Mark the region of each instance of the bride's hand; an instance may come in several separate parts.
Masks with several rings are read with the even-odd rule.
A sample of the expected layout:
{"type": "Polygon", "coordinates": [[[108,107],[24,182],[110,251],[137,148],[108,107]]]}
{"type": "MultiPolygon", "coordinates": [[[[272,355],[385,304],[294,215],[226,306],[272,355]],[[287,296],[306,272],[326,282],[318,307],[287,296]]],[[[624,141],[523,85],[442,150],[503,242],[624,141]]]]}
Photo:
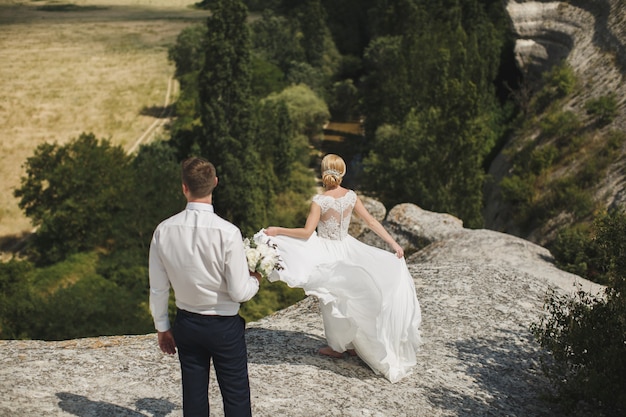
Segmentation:
{"type": "Polygon", "coordinates": [[[397,258],[401,258],[404,256],[404,252],[402,247],[400,245],[396,244],[392,246],[394,247],[393,248],[397,257],[397,258]]]}
{"type": "Polygon", "coordinates": [[[268,236],[277,236],[278,234],[278,228],[276,227],[269,227],[264,229],[264,233],[268,236]]]}

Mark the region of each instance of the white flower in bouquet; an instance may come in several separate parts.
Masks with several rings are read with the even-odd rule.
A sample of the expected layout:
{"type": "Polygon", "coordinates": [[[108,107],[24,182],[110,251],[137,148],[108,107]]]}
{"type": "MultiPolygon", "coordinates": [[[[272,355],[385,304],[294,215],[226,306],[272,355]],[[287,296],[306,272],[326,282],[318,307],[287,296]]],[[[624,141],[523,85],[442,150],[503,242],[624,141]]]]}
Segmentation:
{"type": "Polygon", "coordinates": [[[282,262],[276,246],[262,230],[255,234],[252,240],[245,238],[244,241],[245,250],[248,266],[251,271],[260,273],[262,277],[267,279],[274,270],[279,270],[283,269],[282,262]]]}
{"type": "Polygon", "coordinates": [[[269,275],[275,268],[277,260],[273,257],[266,257],[261,259],[259,266],[259,272],[265,277],[269,276],[269,275]]]}
{"type": "Polygon", "coordinates": [[[259,250],[255,247],[251,247],[250,240],[246,238],[244,241],[245,251],[249,270],[255,271],[257,265],[261,259],[261,254],[259,250]]]}

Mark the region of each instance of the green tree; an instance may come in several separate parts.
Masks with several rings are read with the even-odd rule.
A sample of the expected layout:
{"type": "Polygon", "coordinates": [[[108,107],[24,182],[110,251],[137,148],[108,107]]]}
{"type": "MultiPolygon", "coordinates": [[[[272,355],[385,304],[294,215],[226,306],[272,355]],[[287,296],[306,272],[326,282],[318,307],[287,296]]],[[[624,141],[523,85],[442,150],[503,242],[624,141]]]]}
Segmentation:
{"type": "Polygon", "coordinates": [[[326,93],[326,87],[328,83],[328,80],[322,70],[311,65],[305,62],[292,62],[286,76],[287,82],[290,85],[296,85],[303,84],[309,87],[319,96],[324,97],[326,93]]]}
{"type": "Polygon", "coordinates": [[[286,74],[293,62],[301,62],[305,61],[305,51],[298,41],[297,28],[293,21],[284,16],[280,16],[271,10],[267,8],[262,14],[261,18],[251,23],[252,39],[254,51],[258,54],[279,67],[286,74]]]}
{"type": "Polygon", "coordinates": [[[283,191],[287,183],[284,179],[289,177],[293,167],[293,163],[296,158],[297,149],[294,141],[295,131],[285,101],[265,100],[259,105],[258,126],[258,131],[256,137],[257,146],[261,159],[268,163],[274,176],[274,186],[278,192],[283,191]]]}
{"type": "Polygon", "coordinates": [[[249,28],[246,24],[247,14],[245,6],[239,1],[217,1],[212,14],[207,20],[207,38],[205,44],[205,64],[199,75],[198,86],[202,127],[202,137],[198,139],[201,153],[215,164],[220,182],[214,193],[214,203],[217,212],[239,226],[245,234],[251,234],[267,222],[267,210],[273,194],[268,176],[260,162],[258,152],[254,149],[250,84],[250,37],[249,28]]]}
{"type": "Polygon", "coordinates": [[[361,87],[362,107],[365,117],[365,126],[366,138],[371,141],[377,129],[384,124],[400,125],[406,114],[408,106],[402,104],[406,99],[408,84],[405,68],[399,65],[401,61],[401,36],[383,36],[373,40],[365,51],[364,62],[368,72],[361,87]]]}
{"type": "Polygon", "coordinates": [[[365,54],[370,71],[364,87],[367,144],[371,147],[364,161],[366,178],[365,185],[369,190],[382,196],[383,202],[388,205],[400,202],[415,202],[430,210],[449,212],[463,219],[469,227],[482,226],[482,188],[484,177],[483,162],[496,141],[495,121],[498,114],[493,85],[497,72],[501,42],[498,32],[478,3],[449,0],[436,5],[430,4],[428,10],[418,3],[409,1],[394,3],[386,8],[380,25],[391,33],[374,41],[365,54]],[[415,184],[413,188],[394,185],[400,182],[415,184]],[[382,126],[392,126],[395,130],[378,130],[382,126]],[[406,28],[405,34],[398,34],[398,28],[406,28]]]}
{"type": "Polygon", "coordinates": [[[309,170],[311,141],[309,134],[313,137],[320,134],[323,121],[327,119],[328,113],[324,102],[317,97],[306,85],[288,87],[280,93],[272,94],[260,102],[258,109],[258,130],[256,136],[256,146],[268,171],[272,173],[273,188],[276,193],[270,204],[272,208],[268,213],[269,224],[280,224],[289,227],[302,226],[308,212],[307,202],[314,190],[314,174],[309,170]]]}
{"type": "Polygon", "coordinates": [[[265,99],[264,102],[272,102],[281,101],[285,103],[296,134],[302,134],[311,140],[322,133],[323,125],[330,119],[330,114],[327,106],[324,100],[319,97],[311,88],[304,84],[290,86],[279,93],[272,94],[265,99]]]}
{"type": "Polygon", "coordinates": [[[331,84],[331,80],[340,68],[341,58],[327,24],[327,16],[326,11],[319,0],[308,0],[304,1],[283,1],[278,11],[265,11],[261,19],[253,23],[255,51],[266,55],[269,60],[273,60],[282,69],[290,83],[305,83],[322,96],[326,96],[326,90],[331,84]],[[284,16],[278,16],[277,12],[284,13],[284,16]]]}
{"type": "Polygon", "coordinates": [[[196,24],[183,29],[177,37],[176,43],[168,49],[168,59],[175,64],[175,75],[179,82],[181,91],[177,100],[173,105],[176,117],[172,123],[171,130],[171,143],[177,150],[177,159],[182,159],[191,154],[198,153],[198,139],[201,135],[200,126],[198,86],[198,74],[204,66],[204,42],[206,38],[207,29],[206,25],[196,24]]]}
{"type": "Polygon", "coordinates": [[[40,144],[25,163],[26,175],[21,180],[21,185],[13,194],[20,199],[19,205],[37,228],[32,244],[37,259],[41,262],[55,262],[63,259],[69,254],[101,248],[110,250],[115,244],[116,232],[124,227],[124,212],[128,209],[127,196],[133,192],[130,165],[131,159],[120,146],[111,146],[109,140],[99,140],[92,134],[84,133],[66,145],[50,144],[40,144]]]}
{"type": "Polygon", "coordinates": [[[391,206],[404,202],[413,201],[428,209],[455,214],[463,219],[472,227],[480,224],[481,195],[479,191],[483,176],[479,158],[456,159],[457,155],[466,155],[462,152],[475,152],[471,138],[466,141],[451,141],[444,143],[437,138],[440,116],[436,108],[431,111],[425,114],[410,114],[402,128],[384,126],[379,129],[374,146],[375,151],[364,162],[368,188],[377,189],[377,195],[386,205],[391,206]]]}
{"type": "Polygon", "coordinates": [[[358,120],[359,116],[359,103],[358,90],[352,79],[348,79],[341,81],[335,82],[332,86],[330,95],[329,104],[330,109],[333,116],[333,120],[342,121],[349,121],[358,120]]]}
{"type": "MultiPolygon", "coordinates": [[[[427,22],[426,12],[429,6],[425,2],[412,0],[398,0],[394,1],[382,0],[374,0],[369,15],[369,25],[371,28],[373,38],[384,36],[401,36],[404,34],[416,29],[413,25],[417,22],[427,22]],[[423,14],[419,18],[418,14],[423,14]]],[[[437,6],[431,3],[431,10],[434,12],[437,6]]]]}
{"type": "MultiPolygon", "coordinates": [[[[72,255],[63,261],[49,266],[37,268],[32,275],[32,290],[38,299],[34,312],[27,322],[29,327],[28,337],[33,339],[56,340],[105,335],[128,334],[144,334],[153,330],[152,320],[146,304],[147,296],[147,273],[136,270],[139,274],[131,279],[124,278],[124,282],[116,280],[114,276],[105,277],[99,273],[102,254],[94,252],[84,252],[79,254],[72,255]],[[143,282],[143,288],[133,287],[140,278],[143,282]]],[[[141,263],[145,270],[145,253],[141,263]]],[[[123,269],[121,264],[117,270],[123,269]]]]}
{"type": "Polygon", "coordinates": [[[299,39],[305,53],[306,62],[315,68],[321,69],[325,76],[329,78],[337,71],[339,65],[340,57],[328,28],[326,11],[322,6],[320,0],[305,0],[298,3],[292,14],[296,16],[302,35],[299,39]]]}
{"type": "Polygon", "coordinates": [[[182,193],[181,182],[181,169],[175,154],[175,150],[164,142],[158,141],[150,144],[141,146],[137,154],[132,161],[130,167],[134,193],[128,197],[129,209],[126,213],[125,227],[120,231],[126,238],[125,250],[132,248],[139,250],[144,256],[148,248],[155,226],[168,217],[182,210],[185,206],[185,199],[182,193]]]}
{"type": "Polygon", "coordinates": [[[184,80],[183,76],[192,73],[196,73],[200,71],[204,65],[204,51],[203,42],[206,37],[206,33],[207,29],[205,25],[196,24],[187,27],[182,30],[177,37],[175,44],[168,49],[168,59],[174,63],[176,68],[175,73],[176,77],[180,80],[184,80]]]}
{"type": "Polygon", "coordinates": [[[253,55],[251,63],[252,86],[251,90],[252,96],[259,99],[264,97],[273,92],[277,92],[286,87],[285,75],[278,66],[258,55],[253,55]]]}
{"type": "Polygon", "coordinates": [[[343,0],[339,2],[335,0],[321,0],[326,10],[328,25],[338,49],[343,56],[361,57],[364,49],[370,41],[372,36],[372,27],[370,19],[377,16],[372,10],[373,5],[377,0],[343,0]]]}

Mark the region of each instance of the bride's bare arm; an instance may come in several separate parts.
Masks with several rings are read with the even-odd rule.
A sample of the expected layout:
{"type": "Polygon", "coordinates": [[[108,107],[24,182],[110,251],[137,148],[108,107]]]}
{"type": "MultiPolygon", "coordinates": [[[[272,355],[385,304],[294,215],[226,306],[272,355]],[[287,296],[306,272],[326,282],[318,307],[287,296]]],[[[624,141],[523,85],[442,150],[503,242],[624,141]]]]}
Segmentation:
{"type": "Polygon", "coordinates": [[[387,242],[394,251],[399,259],[405,255],[403,249],[393,238],[386,230],[379,221],[374,218],[365,207],[360,198],[357,197],[357,200],[354,208],[354,212],[366,223],[369,228],[373,231],[386,242],[387,242]]]}
{"type": "Polygon", "coordinates": [[[304,228],[288,228],[271,226],[265,229],[265,233],[269,236],[285,235],[286,236],[303,239],[308,239],[313,233],[318,225],[321,213],[321,209],[319,205],[315,203],[312,203],[304,228]]]}

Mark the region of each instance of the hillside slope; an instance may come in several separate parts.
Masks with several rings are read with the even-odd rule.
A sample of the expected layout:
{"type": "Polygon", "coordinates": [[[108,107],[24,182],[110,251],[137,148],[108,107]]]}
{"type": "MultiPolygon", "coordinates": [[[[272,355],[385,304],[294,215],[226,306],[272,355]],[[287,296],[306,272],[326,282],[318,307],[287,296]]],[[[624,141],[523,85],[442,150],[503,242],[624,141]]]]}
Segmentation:
{"type": "MultiPolygon", "coordinates": [[[[578,169],[589,160],[598,159],[597,153],[607,148],[606,142],[626,131],[626,84],[623,79],[626,72],[626,4],[620,0],[589,0],[541,1],[506,0],[506,7],[516,39],[515,54],[517,65],[524,75],[524,87],[532,90],[539,82],[542,74],[564,60],[572,69],[576,78],[576,86],[573,92],[557,103],[558,108],[549,108],[553,114],[557,111],[574,114],[580,124],[561,141],[580,139],[578,152],[568,156],[569,160],[549,174],[544,183],[550,181],[555,182],[578,169]],[[591,100],[612,95],[616,98],[616,113],[614,119],[608,124],[601,126],[587,113],[586,106],[591,100]]],[[[517,208],[503,201],[498,185],[501,179],[512,174],[511,159],[530,143],[542,140],[541,119],[547,117],[548,110],[536,115],[529,115],[524,128],[518,129],[512,134],[503,150],[491,165],[489,173],[493,180],[486,190],[485,224],[488,228],[521,236],[544,245],[559,227],[579,220],[565,210],[553,215],[550,220],[526,229],[520,227],[514,219],[517,208]]],[[[626,206],[626,192],[624,148],[623,142],[606,168],[588,191],[599,208],[622,207],[626,206]]],[[[542,190],[536,189],[534,199],[541,199],[542,190]]]]}

